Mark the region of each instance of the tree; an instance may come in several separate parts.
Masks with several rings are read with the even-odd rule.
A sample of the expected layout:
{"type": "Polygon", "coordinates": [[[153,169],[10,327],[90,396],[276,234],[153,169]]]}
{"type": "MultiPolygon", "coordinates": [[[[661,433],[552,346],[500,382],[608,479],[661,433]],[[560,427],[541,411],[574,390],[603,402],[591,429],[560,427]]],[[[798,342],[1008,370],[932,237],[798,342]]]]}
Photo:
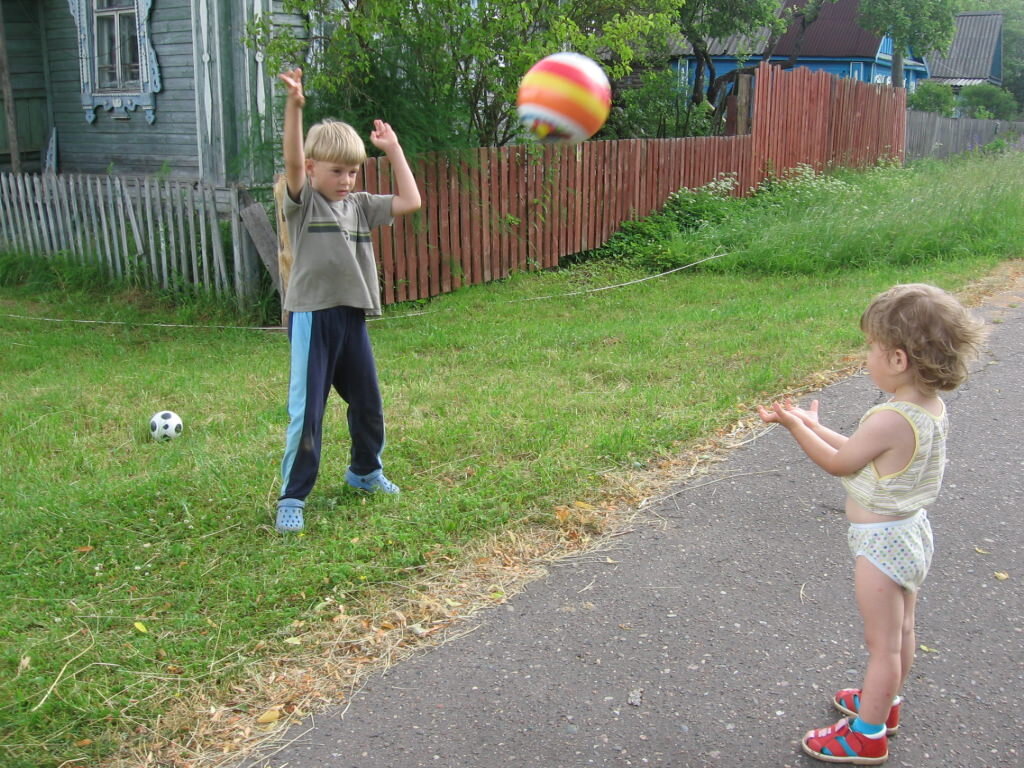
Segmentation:
{"type": "Polygon", "coordinates": [[[907,95],[907,106],[911,109],[923,112],[933,112],[945,117],[953,117],[956,109],[956,97],[950,85],[926,81],[918,84],[916,91],[907,95]]]}
{"type": "Polygon", "coordinates": [[[1016,118],[1019,110],[1019,106],[1013,95],[1007,90],[991,84],[981,84],[963,87],[960,92],[960,102],[963,113],[968,117],[973,117],[1003,120],[1012,120],[1016,118]]]}
{"type": "Polygon", "coordinates": [[[356,125],[368,125],[374,117],[394,123],[408,152],[507,144],[521,131],[515,114],[515,98],[521,76],[542,56],[561,50],[573,50],[600,60],[612,81],[630,73],[637,62],[657,48],[663,55],[682,0],[640,0],[625,11],[613,0],[576,0],[572,2],[493,0],[431,0],[422,4],[397,0],[286,0],[286,7],[309,20],[302,35],[267,23],[253,30],[253,44],[266,50],[272,71],[290,65],[305,65],[307,90],[311,95],[308,120],[332,114],[356,125]]]}
{"type": "MultiPolygon", "coordinates": [[[[834,3],[838,0],[808,0],[802,7],[795,7],[791,9],[792,17],[788,25],[798,25],[797,34],[789,60],[783,64],[783,68],[793,68],[799,59],[802,48],[803,40],[809,26],[819,18],[823,6],[827,3],[834,3]]],[[[774,41],[777,45],[778,38],[774,41]]]]}
{"type": "Polygon", "coordinates": [[[693,104],[689,101],[689,87],[680,81],[678,75],[666,62],[664,66],[647,69],[639,73],[638,82],[635,86],[621,89],[607,122],[598,135],[601,138],[664,138],[690,136],[710,135],[714,130],[713,110],[707,103],[693,104]]]}
{"type": "MultiPolygon", "coordinates": [[[[769,36],[760,58],[764,61],[769,61],[784,33],[795,25],[797,30],[792,52],[789,59],[780,66],[785,69],[796,66],[807,30],[819,17],[823,6],[827,3],[833,3],[837,0],[808,0],[803,6],[794,6],[785,10],[774,25],[768,28],[769,36]]],[[[713,102],[717,102],[717,96],[726,91],[726,86],[731,82],[735,82],[738,76],[755,72],[756,66],[738,67],[716,78],[712,77],[712,83],[708,89],[708,99],[713,102]]]]}
{"type": "Polygon", "coordinates": [[[691,99],[696,105],[709,97],[713,100],[716,78],[714,65],[709,50],[709,42],[716,38],[724,38],[734,34],[743,34],[754,36],[762,27],[772,35],[778,35],[786,29],[786,21],[779,16],[779,0],[688,0],[679,12],[678,19],[679,31],[690,45],[696,64],[696,68],[691,99]],[[705,94],[705,81],[711,83],[710,94],[705,94]]]}
{"type": "Polygon", "coordinates": [[[882,0],[859,0],[859,23],[864,29],[879,35],[888,35],[893,41],[892,72],[892,86],[904,87],[903,59],[905,51],[910,49],[923,55],[934,50],[947,51],[955,30],[955,16],[957,12],[957,0],[882,0]]]}

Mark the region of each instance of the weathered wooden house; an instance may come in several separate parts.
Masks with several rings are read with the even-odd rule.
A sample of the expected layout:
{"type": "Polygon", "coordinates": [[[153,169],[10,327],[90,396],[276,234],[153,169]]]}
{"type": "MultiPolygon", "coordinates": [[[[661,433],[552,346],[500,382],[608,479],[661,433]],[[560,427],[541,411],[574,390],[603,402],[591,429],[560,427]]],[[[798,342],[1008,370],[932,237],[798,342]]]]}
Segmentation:
{"type": "Polygon", "coordinates": [[[259,149],[273,138],[272,80],[259,54],[243,43],[249,22],[280,11],[280,0],[2,0],[0,78],[11,96],[13,111],[4,98],[5,117],[0,122],[0,169],[11,170],[11,146],[17,147],[24,172],[49,168],[62,173],[105,173],[199,180],[215,185],[269,178],[270,157],[261,162],[259,149]],[[9,126],[16,122],[16,142],[11,141],[9,126]]]}

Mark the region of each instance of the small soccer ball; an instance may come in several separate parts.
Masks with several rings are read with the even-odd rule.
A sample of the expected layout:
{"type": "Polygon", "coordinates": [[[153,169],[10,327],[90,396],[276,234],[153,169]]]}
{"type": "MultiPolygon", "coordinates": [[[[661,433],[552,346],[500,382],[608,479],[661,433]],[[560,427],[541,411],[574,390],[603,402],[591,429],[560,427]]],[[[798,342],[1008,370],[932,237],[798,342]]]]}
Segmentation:
{"type": "Polygon", "coordinates": [[[171,411],[160,411],[152,416],[150,423],[150,432],[153,439],[163,441],[169,440],[177,437],[183,432],[183,423],[180,417],[175,413],[171,411]]]}
{"type": "Polygon", "coordinates": [[[603,70],[595,61],[579,53],[562,52],[547,56],[530,68],[520,83],[517,99],[517,110],[520,121],[535,138],[544,143],[578,143],[591,137],[601,128],[609,115],[611,100],[611,87],[603,70]]]}

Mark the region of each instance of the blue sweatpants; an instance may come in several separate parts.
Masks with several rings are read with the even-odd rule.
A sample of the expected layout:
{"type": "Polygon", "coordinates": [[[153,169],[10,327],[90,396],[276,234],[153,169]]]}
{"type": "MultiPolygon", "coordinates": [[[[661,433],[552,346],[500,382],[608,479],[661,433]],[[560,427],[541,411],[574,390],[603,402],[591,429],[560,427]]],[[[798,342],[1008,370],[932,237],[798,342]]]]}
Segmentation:
{"type": "Polygon", "coordinates": [[[320,464],[323,420],[327,400],[332,386],[347,404],[347,420],[351,441],[350,470],[357,475],[365,475],[382,468],[381,457],[385,441],[383,408],[375,364],[363,310],[349,307],[336,307],[312,312],[292,312],[289,321],[289,335],[291,354],[288,406],[289,418],[282,469],[281,499],[305,500],[315,484],[320,464]]]}

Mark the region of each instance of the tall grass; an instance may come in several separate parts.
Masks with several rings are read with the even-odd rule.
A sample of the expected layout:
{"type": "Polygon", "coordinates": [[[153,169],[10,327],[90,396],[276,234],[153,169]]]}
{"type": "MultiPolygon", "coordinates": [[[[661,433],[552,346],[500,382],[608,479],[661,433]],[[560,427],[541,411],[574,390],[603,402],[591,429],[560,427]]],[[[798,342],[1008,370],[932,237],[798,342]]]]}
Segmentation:
{"type": "Polygon", "coordinates": [[[1017,220],[1024,183],[1024,161],[1021,154],[960,156],[949,162],[925,161],[906,168],[891,166],[860,172],[844,170],[821,176],[802,166],[764,184],[752,198],[737,198],[721,193],[730,187],[723,180],[700,190],[682,190],[671,198],[663,211],[645,221],[625,226],[598,254],[616,256],[648,269],[668,268],[711,257],[723,256],[700,266],[700,270],[763,275],[814,274],[886,266],[900,266],[947,261],[983,254],[1007,256],[1020,253],[1024,244],[1024,230],[1004,226],[1004,222],[1017,220]],[[993,185],[993,174],[1002,181],[993,185]]]}
{"type": "Polygon", "coordinates": [[[0,762],[12,768],[47,768],[73,760],[93,764],[154,724],[172,701],[198,687],[226,693],[241,668],[285,652],[299,622],[317,623],[325,597],[340,603],[411,580],[458,557],[467,545],[502,527],[557,526],[555,509],[574,500],[597,502],[625,476],[749,414],[753,403],[834,365],[861,345],[856,319],[871,295],[897,281],[929,281],[956,290],[1020,251],[1022,220],[1020,155],[788,181],[747,201],[698,192],[689,223],[666,229],[656,244],[632,228],[633,252],[618,243],[620,259],[597,258],[557,272],[516,275],[502,283],[470,288],[416,308],[395,307],[371,326],[388,416],[387,473],[404,488],[400,498],[359,496],[342,483],[348,453],[343,404],[333,397],[326,416],[324,460],[302,535],[282,537],[271,528],[286,417],[287,343],[283,335],[240,328],[159,327],[148,323],[196,319],[194,306],[184,311],[129,291],[108,296],[82,284],[0,288],[0,346],[5,383],[0,394],[0,536],[5,543],[0,565],[5,607],[0,617],[0,762]],[[586,292],[648,276],[650,254],[675,265],[723,251],[732,254],[696,269],[600,292],[586,292]],[[171,443],[154,443],[146,434],[149,414],[168,407],[184,417],[186,434],[171,443]],[[58,322],[41,318],[103,321],[107,324],[58,322]]]}

